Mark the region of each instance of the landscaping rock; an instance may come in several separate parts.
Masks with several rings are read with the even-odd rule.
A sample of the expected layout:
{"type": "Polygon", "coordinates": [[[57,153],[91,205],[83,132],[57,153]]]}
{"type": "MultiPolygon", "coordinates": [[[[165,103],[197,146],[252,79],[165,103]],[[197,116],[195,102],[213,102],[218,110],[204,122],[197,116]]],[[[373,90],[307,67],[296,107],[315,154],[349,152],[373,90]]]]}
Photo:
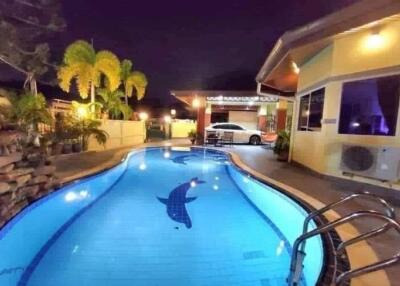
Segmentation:
{"type": "Polygon", "coordinates": [[[1,168],[8,165],[13,163],[16,162],[20,161],[22,158],[22,153],[18,152],[16,152],[6,156],[0,156],[0,168],[1,168]]]}
{"type": "Polygon", "coordinates": [[[29,185],[33,185],[37,184],[46,183],[49,179],[48,177],[44,175],[40,175],[40,176],[35,177],[30,180],[28,184],[29,185]]]}
{"type": "Polygon", "coordinates": [[[15,164],[13,163],[11,164],[9,164],[1,168],[0,169],[0,174],[4,174],[9,172],[13,170],[15,166],[15,164]]]}
{"type": "Polygon", "coordinates": [[[0,181],[6,181],[8,182],[15,181],[19,178],[18,177],[34,172],[34,169],[32,168],[19,168],[21,169],[16,169],[9,172],[5,174],[0,174],[0,181]]]}
{"type": "Polygon", "coordinates": [[[39,191],[39,185],[31,185],[33,186],[29,186],[20,188],[21,194],[22,192],[25,196],[32,197],[36,197],[36,196],[39,191]]]}
{"type": "Polygon", "coordinates": [[[31,178],[32,176],[29,174],[25,174],[27,175],[23,175],[16,178],[15,180],[17,187],[17,188],[21,187],[27,183],[31,178]]]}
{"type": "Polygon", "coordinates": [[[0,182],[0,194],[2,194],[10,191],[11,189],[10,185],[9,184],[4,182],[0,182]]]}

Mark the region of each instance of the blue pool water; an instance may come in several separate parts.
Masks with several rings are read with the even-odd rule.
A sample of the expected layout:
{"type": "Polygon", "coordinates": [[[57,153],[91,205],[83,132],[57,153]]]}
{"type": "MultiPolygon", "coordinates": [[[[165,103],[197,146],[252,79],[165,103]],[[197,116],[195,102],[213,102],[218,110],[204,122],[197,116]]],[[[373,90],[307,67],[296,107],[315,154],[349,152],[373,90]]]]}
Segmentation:
{"type": "MultiPolygon", "coordinates": [[[[231,164],[227,156],[220,152],[195,149],[151,148],[132,153],[119,165],[105,172],[69,185],[28,207],[0,230],[0,286],[16,285],[43,286],[101,286],[105,285],[122,286],[188,286],[246,285],[275,286],[286,285],[285,281],[289,269],[291,245],[299,234],[306,212],[290,198],[248,176],[231,164]]],[[[307,256],[304,267],[303,285],[315,285],[322,267],[323,255],[321,239],[317,236],[307,244],[307,256]]]]}

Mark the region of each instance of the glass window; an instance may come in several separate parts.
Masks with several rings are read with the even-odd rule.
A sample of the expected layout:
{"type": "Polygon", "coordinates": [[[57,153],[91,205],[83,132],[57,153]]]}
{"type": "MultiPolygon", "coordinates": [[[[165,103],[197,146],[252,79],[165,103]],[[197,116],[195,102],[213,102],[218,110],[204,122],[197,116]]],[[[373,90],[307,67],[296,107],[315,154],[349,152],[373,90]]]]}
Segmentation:
{"type": "Polygon", "coordinates": [[[237,125],[232,124],[228,126],[230,127],[226,129],[239,130],[243,130],[243,128],[237,125]]]}
{"type": "Polygon", "coordinates": [[[396,131],[396,125],[398,112],[400,91],[400,76],[397,75],[350,82],[343,83],[341,107],[339,122],[339,134],[346,134],[375,135],[390,136],[394,136],[396,131]]]}
{"type": "Polygon", "coordinates": [[[303,96],[300,98],[300,102],[299,117],[298,130],[305,131],[308,129],[308,124],[309,106],[309,102],[310,94],[303,96]]]}
{"type": "Polygon", "coordinates": [[[298,130],[305,131],[320,131],[322,126],[321,122],[323,114],[324,100],[325,88],[322,88],[311,93],[303,96],[300,99],[299,119],[298,126],[298,130]]]}

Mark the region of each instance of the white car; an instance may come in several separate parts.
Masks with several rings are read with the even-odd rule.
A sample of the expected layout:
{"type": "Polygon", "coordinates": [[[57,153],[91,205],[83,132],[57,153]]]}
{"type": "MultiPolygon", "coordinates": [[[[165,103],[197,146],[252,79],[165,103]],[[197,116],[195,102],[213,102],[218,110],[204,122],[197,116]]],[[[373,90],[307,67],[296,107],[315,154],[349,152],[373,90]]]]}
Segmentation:
{"type": "Polygon", "coordinates": [[[218,137],[222,137],[225,132],[233,132],[233,143],[245,143],[254,145],[258,145],[262,142],[262,138],[265,133],[259,130],[255,130],[247,129],[240,125],[233,123],[217,123],[209,126],[205,128],[207,137],[211,134],[216,133],[218,137]]]}

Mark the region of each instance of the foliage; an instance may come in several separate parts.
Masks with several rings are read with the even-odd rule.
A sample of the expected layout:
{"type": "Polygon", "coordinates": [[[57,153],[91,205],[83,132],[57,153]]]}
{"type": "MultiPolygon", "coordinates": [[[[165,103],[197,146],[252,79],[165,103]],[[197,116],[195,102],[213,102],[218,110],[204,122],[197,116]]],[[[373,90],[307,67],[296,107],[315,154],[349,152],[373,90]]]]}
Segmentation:
{"type": "Polygon", "coordinates": [[[62,31],[65,27],[65,23],[60,15],[61,7],[61,2],[57,0],[9,0],[7,1],[0,1],[0,33],[2,36],[0,43],[0,61],[8,65],[27,76],[27,82],[32,82],[38,77],[48,79],[54,71],[53,66],[50,62],[50,51],[48,43],[56,33],[62,31]]]}
{"type": "Polygon", "coordinates": [[[197,133],[195,129],[193,129],[188,132],[188,137],[191,138],[196,139],[197,135],[197,133]]]}
{"type": "Polygon", "coordinates": [[[105,145],[109,136],[107,132],[99,128],[101,126],[101,122],[97,120],[87,119],[82,119],[84,120],[80,120],[77,122],[78,130],[79,134],[82,141],[82,146],[84,150],[87,150],[88,145],[88,141],[91,136],[93,136],[100,145],[105,145]]]}
{"type": "Polygon", "coordinates": [[[125,96],[125,103],[127,103],[127,97],[131,97],[133,93],[133,89],[137,90],[136,91],[136,96],[139,101],[144,97],[146,89],[148,82],[146,76],[142,72],[136,71],[132,71],[132,62],[126,59],[121,62],[121,79],[124,86],[125,96]]]}
{"type": "Polygon", "coordinates": [[[133,111],[130,106],[129,106],[121,101],[121,97],[125,96],[121,90],[110,91],[107,89],[98,89],[98,95],[102,98],[101,102],[103,107],[103,111],[111,115],[110,117],[113,119],[117,119],[121,117],[122,114],[123,119],[126,120],[130,119],[133,113],[133,111]]]}
{"type": "Polygon", "coordinates": [[[274,148],[274,153],[278,155],[289,151],[290,145],[290,133],[286,131],[283,130],[278,133],[278,135],[274,148]]]}
{"type": "Polygon", "coordinates": [[[84,150],[86,150],[88,146],[88,141],[91,136],[93,136],[99,144],[104,145],[108,138],[108,134],[104,130],[100,129],[101,121],[85,118],[87,119],[83,119],[70,115],[57,115],[56,120],[54,132],[54,136],[53,141],[57,142],[69,140],[79,140],[81,143],[84,150]]]}
{"type": "Polygon", "coordinates": [[[28,92],[19,95],[11,94],[7,97],[12,105],[5,107],[5,106],[0,109],[0,112],[5,120],[16,123],[22,130],[27,131],[32,127],[34,131],[38,131],[38,124],[45,124],[50,125],[52,122],[52,118],[50,113],[48,109],[47,109],[45,97],[40,93],[36,95],[36,96],[28,92]]]}
{"type": "Polygon", "coordinates": [[[69,92],[71,83],[74,79],[76,81],[79,93],[82,98],[87,98],[91,89],[101,86],[102,82],[106,82],[108,90],[114,91],[120,86],[120,64],[119,60],[112,52],[104,50],[96,53],[93,47],[87,42],[82,40],[78,40],[67,47],[64,56],[63,63],[58,72],[59,85],[64,91],[69,92]]]}

